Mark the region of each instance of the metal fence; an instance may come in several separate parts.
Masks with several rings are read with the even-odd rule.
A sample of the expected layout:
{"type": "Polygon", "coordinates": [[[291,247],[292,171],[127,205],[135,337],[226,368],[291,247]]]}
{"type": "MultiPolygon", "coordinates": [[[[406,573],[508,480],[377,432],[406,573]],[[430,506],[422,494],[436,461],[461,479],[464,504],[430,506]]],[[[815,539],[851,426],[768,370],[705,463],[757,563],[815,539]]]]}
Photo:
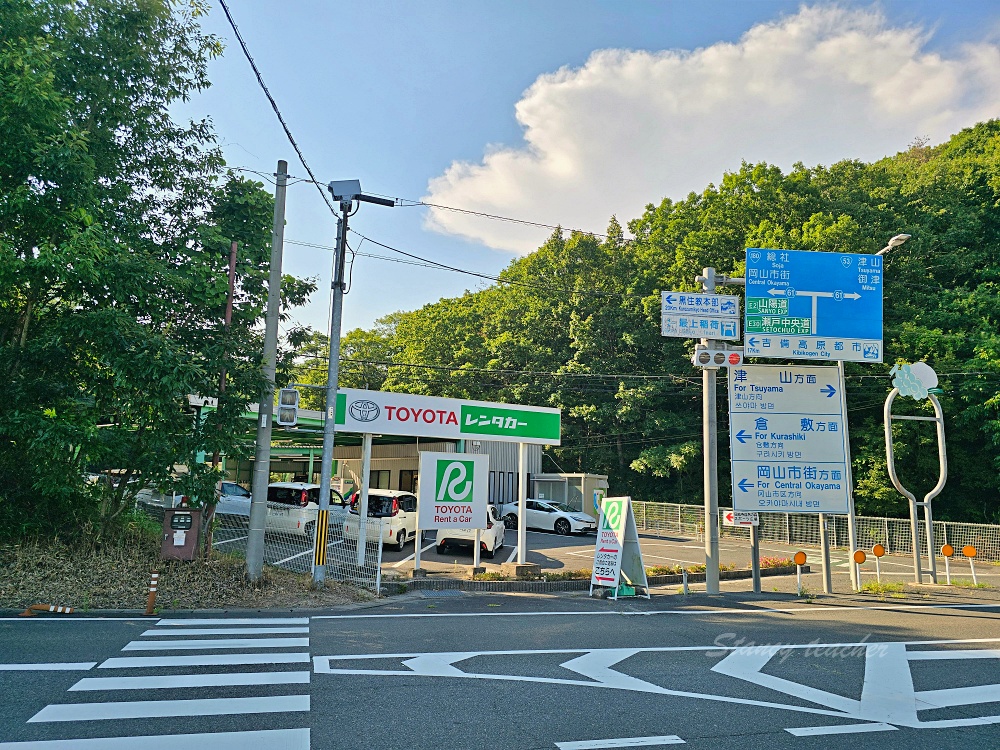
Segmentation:
{"type": "MultiPolygon", "coordinates": [[[[635,501],[632,506],[639,531],[664,535],[674,534],[701,537],[704,532],[704,511],[703,506],[635,501]]],[[[934,521],[934,547],[936,556],[941,558],[940,547],[950,543],[959,554],[965,545],[973,545],[977,551],[977,559],[1000,562],[1000,525],[934,521]]],[[[790,514],[760,512],[758,532],[761,540],[781,542],[790,545],[819,546],[819,523],[817,514],[790,514]]],[[[912,539],[909,519],[856,516],[857,546],[867,550],[877,543],[884,544],[888,554],[912,555],[912,539]]],[[[848,524],[846,515],[827,515],[830,544],[836,548],[848,548],[848,524]]],[[[749,529],[722,525],[722,515],[727,509],[720,509],[720,536],[749,538],[749,529]]],[[[920,554],[926,556],[926,535],[922,519],[919,530],[920,554]]]]}
{"type": "MultiPolygon", "coordinates": [[[[349,583],[378,593],[381,585],[382,537],[383,519],[369,518],[365,520],[364,548],[359,565],[357,535],[359,517],[343,509],[330,509],[328,519],[326,579],[349,583]],[[345,522],[350,533],[344,536],[345,522]]],[[[278,503],[267,503],[268,509],[264,538],[264,564],[299,573],[311,573],[314,559],[315,527],[317,513],[315,509],[292,507],[278,503]]],[[[249,516],[241,513],[216,513],[213,522],[213,550],[221,553],[245,555],[249,532],[249,516]]],[[[171,497],[160,498],[154,496],[151,502],[141,502],[138,507],[162,521],[164,509],[172,507],[171,497]]]]}

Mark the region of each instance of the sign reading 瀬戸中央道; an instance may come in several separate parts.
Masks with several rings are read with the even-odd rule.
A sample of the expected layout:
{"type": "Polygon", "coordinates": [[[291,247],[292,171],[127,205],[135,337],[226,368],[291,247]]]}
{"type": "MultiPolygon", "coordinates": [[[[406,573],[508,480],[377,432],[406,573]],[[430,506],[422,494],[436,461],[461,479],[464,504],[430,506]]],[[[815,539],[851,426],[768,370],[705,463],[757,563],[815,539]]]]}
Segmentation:
{"type": "Polygon", "coordinates": [[[561,420],[560,411],[554,408],[513,405],[378,391],[339,388],[335,416],[337,427],[349,432],[457,439],[483,438],[497,441],[555,445],[560,445],[561,420]]]}
{"type": "Polygon", "coordinates": [[[418,496],[418,521],[420,529],[469,528],[486,528],[487,520],[489,465],[489,456],[427,451],[420,453],[418,496]]]}

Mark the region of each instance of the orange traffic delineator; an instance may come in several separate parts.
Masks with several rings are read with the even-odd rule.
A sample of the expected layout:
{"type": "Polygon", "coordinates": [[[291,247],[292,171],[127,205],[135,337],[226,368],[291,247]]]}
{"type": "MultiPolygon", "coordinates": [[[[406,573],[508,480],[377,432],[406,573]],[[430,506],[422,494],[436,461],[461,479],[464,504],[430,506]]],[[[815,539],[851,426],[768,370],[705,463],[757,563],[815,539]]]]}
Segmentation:
{"type": "Polygon", "coordinates": [[[876,558],[880,558],[886,554],[886,550],[883,544],[875,544],[872,549],[872,553],[876,558]]]}
{"type": "Polygon", "coordinates": [[[881,544],[875,544],[872,549],[872,553],[875,558],[877,581],[881,583],[880,570],[880,558],[886,554],[886,548],[881,544]]]}
{"type": "Polygon", "coordinates": [[[805,564],[807,557],[805,552],[800,550],[795,553],[793,557],[793,561],[796,565],[797,573],[797,582],[798,596],[802,597],[801,567],[805,564]]]}
{"type": "Polygon", "coordinates": [[[155,570],[151,572],[151,577],[149,585],[147,603],[145,614],[150,615],[154,614],[154,610],[157,594],[159,573],[155,570]]]}
{"type": "Polygon", "coordinates": [[[976,548],[972,545],[967,545],[963,547],[962,554],[969,559],[974,585],[978,586],[974,564],[974,559],[977,554],[976,548]]]}
{"type": "Polygon", "coordinates": [[[950,559],[955,554],[955,550],[953,546],[947,543],[942,546],[940,551],[945,560],[946,578],[947,585],[951,585],[950,574],[950,559]]]}
{"type": "Polygon", "coordinates": [[[856,550],[853,554],[852,558],[856,568],[856,578],[858,582],[859,591],[861,586],[861,571],[860,566],[866,561],[867,557],[866,553],[862,550],[856,550]]]}
{"type": "Polygon", "coordinates": [[[73,607],[42,604],[35,604],[30,606],[23,612],[19,615],[25,617],[34,616],[40,612],[50,612],[64,614],[70,614],[75,611],[73,607]]]}
{"type": "Polygon", "coordinates": [[[806,553],[803,551],[797,551],[793,557],[793,561],[795,564],[800,566],[805,564],[807,559],[806,553]]]}

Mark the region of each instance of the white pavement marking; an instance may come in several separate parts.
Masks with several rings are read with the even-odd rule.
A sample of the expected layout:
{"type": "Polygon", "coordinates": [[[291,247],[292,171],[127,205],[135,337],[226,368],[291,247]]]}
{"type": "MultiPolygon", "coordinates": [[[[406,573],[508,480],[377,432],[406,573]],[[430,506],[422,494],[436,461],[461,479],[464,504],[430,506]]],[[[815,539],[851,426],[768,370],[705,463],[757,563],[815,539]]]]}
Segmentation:
{"type": "Polygon", "coordinates": [[[217,750],[246,750],[250,748],[266,748],[270,750],[310,750],[310,729],[281,729],[255,731],[143,736],[35,741],[0,743],[0,750],[203,750],[207,747],[217,750]]]}
{"type": "Polygon", "coordinates": [[[198,639],[175,641],[134,641],[123,647],[122,651],[147,650],[184,650],[217,649],[270,648],[300,648],[309,646],[309,638],[261,638],[259,639],[198,639]]]}
{"type": "Polygon", "coordinates": [[[269,671],[267,672],[235,673],[214,673],[155,675],[131,677],[105,677],[80,679],[69,691],[137,690],[177,688],[278,684],[309,684],[311,674],[307,671],[269,671]]]}
{"type": "Polygon", "coordinates": [[[183,627],[192,626],[210,626],[217,625],[221,626],[234,625],[309,625],[309,617],[297,617],[295,618],[227,618],[205,619],[162,619],[157,622],[157,626],[179,626],[183,627]]]}
{"type": "Polygon", "coordinates": [[[515,558],[517,554],[518,550],[517,544],[512,548],[511,553],[505,563],[511,563],[515,558]]]}
{"type": "Polygon", "coordinates": [[[213,654],[189,656],[137,657],[122,657],[110,658],[99,665],[98,669],[121,668],[178,667],[289,663],[308,663],[310,659],[309,653],[293,653],[281,652],[277,653],[213,654]]]}
{"type": "Polygon", "coordinates": [[[248,539],[248,536],[244,536],[240,537],[235,537],[230,539],[226,539],[221,541],[217,541],[213,540],[213,546],[216,547],[237,541],[248,539]]]}
{"type": "Polygon", "coordinates": [[[861,724],[847,724],[812,727],[786,728],[785,731],[795,736],[802,737],[841,734],[848,734],[870,732],[888,731],[897,730],[897,727],[884,723],[865,723],[861,724]]]}
{"type": "Polygon", "coordinates": [[[1000,650],[992,649],[993,650],[983,649],[981,650],[958,650],[936,651],[911,651],[907,653],[907,658],[912,661],[915,660],[934,660],[967,659],[987,658],[1000,659],[1000,650]]]}
{"type": "Polygon", "coordinates": [[[686,744],[684,740],[675,735],[627,738],[555,743],[558,750],[597,750],[609,748],[646,747],[679,744],[686,744]]]}
{"type": "MultiPolygon", "coordinates": [[[[287,557],[270,564],[277,566],[306,555],[312,554],[313,550],[312,547],[301,552],[287,557]]],[[[336,542],[331,544],[327,546],[332,546],[343,542],[336,542]]]]}
{"type": "Polygon", "coordinates": [[[866,648],[865,667],[859,715],[868,719],[894,724],[913,726],[918,720],[912,677],[907,658],[906,644],[901,643],[884,643],[875,648],[866,648]]]}
{"type": "Polygon", "coordinates": [[[96,666],[97,662],[88,662],[84,663],[24,663],[0,664],[0,671],[85,671],[91,669],[96,666]]]}
{"type": "Polygon", "coordinates": [[[176,636],[199,635],[243,635],[266,634],[282,634],[309,633],[309,626],[299,627],[225,628],[194,628],[186,629],[168,628],[147,630],[140,635],[144,636],[176,636]]]}
{"type": "Polygon", "coordinates": [[[309,695],[261,696],[259,697],[182,700],[93,703],[53,704],[45,707],[31,718],[27,723],[54,722],[64,722],[161,717],[203,716],[289,712],[296,711],[309,712],[310,700],[309,695]]]}
{"type": "MultiPolygon", "coordinates": [[[[405,563],[414,559],[415,557],[415,552],[395,563],[390,567],[395,568],[399,568],[405,563]]],[[[434,546],[436,542],[432,542],[427,545],[421,549],[421,553],[425,552],[430,549],[434,546]]]]}
{"type": "Polygon", "coordinates": [[[996,684],[925,691],[915,693],[915,699],[929,705],[928,708],[938,708],[970,705],[975,704],[1000,702],[1000,685],[996,684]]]}

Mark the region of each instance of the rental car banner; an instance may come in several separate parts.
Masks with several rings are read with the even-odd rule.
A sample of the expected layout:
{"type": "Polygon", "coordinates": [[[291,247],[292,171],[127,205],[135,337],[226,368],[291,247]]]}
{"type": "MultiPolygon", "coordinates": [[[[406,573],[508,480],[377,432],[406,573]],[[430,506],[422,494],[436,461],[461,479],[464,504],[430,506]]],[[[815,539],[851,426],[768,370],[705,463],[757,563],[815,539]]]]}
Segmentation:
{"type": "Polygon", "coordinates": [[[489,461],[489,455],[436,452],[421,452],[419,465],[418,504],[418,524],[421,530],[430,529],[461,528],[466,529],[485,528],[487,520],[489,461]]]}
{"type": "Polygon", "coordinates": [[[605,497],[601,504],[590,591],[596,586],[614,589],[616,599],[621,578],[631,586],[646,588],[645,595],[649,599],[648,584],[631,503],[630,496],[605,497]]]}
{"type": "Polygon", "coordinates": [[[480,438],[497,441],[552,445],[560,445],[561,423],[560,411],[554,408],[514,405],[408,394],[339,388],[334,416],[337,426],[349,432],[455,439],[480,438]]]}

